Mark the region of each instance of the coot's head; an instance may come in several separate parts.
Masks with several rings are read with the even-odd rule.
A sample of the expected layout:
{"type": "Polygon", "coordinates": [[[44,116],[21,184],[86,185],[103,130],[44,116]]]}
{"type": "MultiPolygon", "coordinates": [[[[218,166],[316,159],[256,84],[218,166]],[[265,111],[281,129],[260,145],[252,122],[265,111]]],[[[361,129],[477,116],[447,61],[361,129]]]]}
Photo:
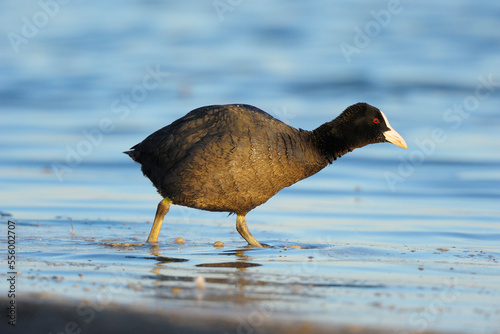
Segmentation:
{"type": "Polygon", "coordinates": [[[384,113],[378,109],[366,103],[358,103],[346,109],[339,117],[342,121],[343,126],[341,131],[346,131],[350,137],[360,138],[360,145],[365,145],[374,143],[389,142],[406,149],[407,145],[405,141],[400,134],[393,129],[384,113]]]}

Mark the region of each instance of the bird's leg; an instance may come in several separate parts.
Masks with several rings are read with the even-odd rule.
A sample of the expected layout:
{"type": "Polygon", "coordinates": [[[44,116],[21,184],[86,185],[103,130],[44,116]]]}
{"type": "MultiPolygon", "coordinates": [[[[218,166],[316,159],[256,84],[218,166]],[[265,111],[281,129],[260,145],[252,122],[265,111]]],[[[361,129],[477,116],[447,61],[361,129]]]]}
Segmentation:
{"type": "Polygon", "coordinates": [[[163,221],[165,214],[168,213],[170,205],[171,205],[172,201],[168,198],[164,198],[158,205],[153,225],[147,240],[148,243],[157,243],[159,234],[163,221]]]}
{"type": "Polygon", "coordinates": [[[237,223],[236,228],[239,233],[248,243],[250,245],[258,247],[263,247],[263,245],[256,240],[253,236],[248,229],[245,216],[243,215],[237,215],[237,223]]]}

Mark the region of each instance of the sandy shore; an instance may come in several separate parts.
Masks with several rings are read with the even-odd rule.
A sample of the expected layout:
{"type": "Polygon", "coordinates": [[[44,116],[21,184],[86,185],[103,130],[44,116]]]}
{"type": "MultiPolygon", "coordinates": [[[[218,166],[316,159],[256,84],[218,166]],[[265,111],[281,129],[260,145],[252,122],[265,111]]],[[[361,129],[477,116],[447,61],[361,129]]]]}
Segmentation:
{"type": "MultiPolygon", "coordinates": [[[[109,303],[102,311],[94,312],[89,308],[82,307],[78,312],[78,307],[81,302],[60,298],[56,296],[34,296],[24,297],[18,301],[17,318],[16,326],[9,325],[5,319],[0,325],[0,333],[60,333],[71,334],[94,333],[156,333],[202,334],[239,333],[248,334],[257,333],[282,334],[316,333],[320,334],[335,333],[365,333],[369,334],[390,333],[397,333],[390,330],[372,329],[355,326],[334,327],[316,323],[306,322],[296,322],[291,319],[284,319],[276,317],[263,318],[257,315],[253,317],[243,314],[237,314],[229,309],[214,311],[215,310],[185,309],[180,310],[172,309],[154,309],[146,307],[137,307],[133,308],[109,303]]],[[[6,305],[7,301],[2,298],[2,305],[6,305]]]]}

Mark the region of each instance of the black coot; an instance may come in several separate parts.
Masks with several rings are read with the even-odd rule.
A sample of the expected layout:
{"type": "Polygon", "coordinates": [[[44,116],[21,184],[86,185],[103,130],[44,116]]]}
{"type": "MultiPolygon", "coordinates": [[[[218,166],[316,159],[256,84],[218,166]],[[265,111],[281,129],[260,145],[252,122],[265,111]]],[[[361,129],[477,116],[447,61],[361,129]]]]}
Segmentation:
{"type": "Polygon", "coordinates": [[[374,143],[389,142],[406,149],[406,142],[390,125],[385,115],[378,109],[365,103],[359,103],[349,107],[333,121],[324,124],[312,131],[293,128],[254,106],[240,104],[207,106],[196,109],[169,125],[155,132],[125,153],[142,165],[142,171],[152,182],[164,198],[158,206],[153,226],[147,241],[156,244],[164,216],[172,203],[209,211],[224,211],[237,214],[237,230],[250,245],[263,247],[248,230],[245,217],[249,211],[262,204],[282,189],[316,173],[341,156],[357,148],[374,143]]]}

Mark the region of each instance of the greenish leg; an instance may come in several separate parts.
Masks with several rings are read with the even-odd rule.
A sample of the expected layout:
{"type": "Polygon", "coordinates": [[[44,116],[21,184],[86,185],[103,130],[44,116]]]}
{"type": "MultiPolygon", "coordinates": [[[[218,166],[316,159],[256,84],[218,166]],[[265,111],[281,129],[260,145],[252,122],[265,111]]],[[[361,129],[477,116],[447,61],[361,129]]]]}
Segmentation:
{"type": "Polygon", "coordinates": [[[159,234],[163,221],[165,214],[168,213],[170,205],[171,205],[172,201],[168,198],[164,198],[158,205],[153,225],[147,240],[148,243],[157,243],[159,234]]]}
{"type": "Polygon", "coordinates": [[[250,245],[258,247],[263,247],[263,245],[256,240],[253,236],[248,229],[245,216],[243,215],[237,215],[237,223],[236,228],[239,233],[248,243],[250,245]]]}

